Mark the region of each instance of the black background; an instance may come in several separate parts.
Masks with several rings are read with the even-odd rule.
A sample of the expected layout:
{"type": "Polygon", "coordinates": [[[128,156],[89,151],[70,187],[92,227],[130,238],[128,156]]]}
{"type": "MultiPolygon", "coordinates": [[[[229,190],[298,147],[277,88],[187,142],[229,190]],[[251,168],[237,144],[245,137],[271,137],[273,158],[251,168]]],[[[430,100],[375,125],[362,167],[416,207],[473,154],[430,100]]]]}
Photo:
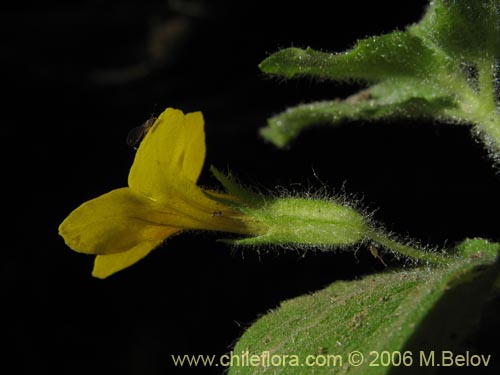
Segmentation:
{"type": "MultiPolygon", "coordinates": [[[[299,191],[316,191],[326,184],[332,191],[352,194],[375,213],[375,218],[393,231],[431,245],[450,246],[464,238],[478,236],[498,240],[499,178],[484,148],[472,138],[468,128],[415,121],[410,123],[354,123],[337,128],[319,127],[306,132],[287,150],[278,150],[258,137],[258,130],[271,115],[297,103],[348,96],[360,86],[310,80],[282,81],[262,76],[256,65],[277,48],[293,46],[339,51],[351,48],[357,38],[384,33],[419,20],[427,1],[384,2],[360,1],[339,2],[229,1],[184,1],[184,7],[175,6],[180,1],[84,1],[65,4],[45,2],[34,5],[22,1],[1,11],[2,65],[2,184],[3,210],[1,296],[3,302],[2,337],[8,348],[3,354],[2,366],[15,365],[15,373],[116,374],[222,373],[221,368],[173,369],[170,354],[224,354],[255,319],[285,299],[315,291],[339,279],[349,279],[384,268],[363,247],[355,254],[233,249],[217,242],[218,234],[196,233],[178,235],[138,264],[104,281],[90,277],[93,258],[70,251],[56,232],[59,224],[78,204],[125,184],[135,151],[124,142],[128,131],[168,106],[204,113],[207,135],[207,165],[228,168],[248,184],[272,190],[280,186],[299,191]],[[151,49],[152,40],[159,40],[159,47],[151,49]],[[186,4],[199,6],[192,12],[186,4]]],[[[201,186],[218,186],[206,167],[200,179],[201,186]]]]}

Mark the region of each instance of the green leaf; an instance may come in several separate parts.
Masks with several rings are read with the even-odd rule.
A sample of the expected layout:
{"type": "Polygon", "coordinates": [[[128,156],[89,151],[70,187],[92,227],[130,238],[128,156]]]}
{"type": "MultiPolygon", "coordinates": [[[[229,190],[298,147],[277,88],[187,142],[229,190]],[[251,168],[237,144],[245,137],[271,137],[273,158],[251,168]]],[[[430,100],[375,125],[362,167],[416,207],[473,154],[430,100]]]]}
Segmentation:
{"type": "Polygon", "coordinates": [[[493,242],[489,242],[489,241],[482,238],[475,238],[471,239],[467,239],[460,243],[456,248],[460,255],[465,256],[474,256],[474,254],[478,254],[484,252],[493,255],[497,254],[500,250],[500,243],[493,242]]]}
{"type": "Polygon", "coordinates": [[[298,374],[386,374],[395,369],[407,373],[429,373],[433,368],[420,368],[420,349],[428,355],[432,349],[437,352],[435,360],[441,361],[440,350],[454,350],[460,348],[461,342],[471,331],[480,316],[482,309],[499,272],[499,265],[493,251],[472,252],[445,267],[435,268],[419,268],[408,271],[390,272],[368,276],[356,281],[338,281],[321,291],[282,303],[280,307],[261,318],[244,334],[233,350],[233,354],[254,358],[254,367],[234,360],[229,373],[233,375],[262,373],[291,375],[298,374]],[[414,367],[393,368],[382,365],[374,352],[381,353],[399,351],[412,361],[414,367]],[[359,351],[365,358],[363,364],[357,367],[349,364],[349,353],[359,351]],[[307,359],[323,363],[337,359],[336,364],[308,366],[307,359]]]}
{"type": "Polygon", "coordinates": [[[480,134],[494,156],[500,158],[500,115],[497,92],[497,73],[500,54],[500,2],[496,0],[459,0],[436,0],[431,2],[425,15],[420,23],[408,26],[405,30],[360,40],[353,49],[343,53],[330,53],[306,49],[290,48],[279,51],[265,59],[260,65],[263,72],[288,78],[307,76],[323,79],[342,80],[363,80],[376,85],[364,91],[371,94],[374,100],[321,102],[292,108],[270,119],[267,127],[260,134],[280,147],[284,146],[302,130],[315,123],[327,123],[335,125],[351,120],[377,121],[381,119],[431,118],[450,123],[468,123],[476,126],[476,133],[480,134]]]}
{"type": "Polygon", "coordinates": [[[442,62],[439,57],[434,55],[432,50],[423,43],[421,39],[411,34],[400,32],[396,32],[382,36],[373,37],[359,41],[354,49],[345,53],[339,53],[335,54],[316,51],[310,48],[304,50],[297,48],[290,48],[282,50],[265,59],[259,66],[264,73],[277,74],[287,78],[291,78],[302,75],[309,75],[317,77],[338,80],[350,79],[379,80],[391,76],[424,76],[441,69],[442,62]]]}
{"type": "Polygon", "coordinates": [[[496,57],[500,56],[500,25],[499,21],[500,11],[500,3],[496,0],[462,0],[458,1],[442,0],[433,0],[420,24],[410,28],[411,32],[417,35],[426,41],[435,44],[450,56],[467,59],[478,59],[496,57]]]}
{"type": "Polygon", "coordinates": [[[454,108],[454,103],[450,96],[426,95],[421,90],[420,95],[411,96],[407,93],[415,91],[402,92],[405,88],[399,88],[388,92],[386,84],[374,86],[342,101],[332,101],[318,102],[296,106],[269,119],[267,127],[261,129],[261,135],[279,147],[284,147],[303,130],[313,125],[321,124],[338,125],[350,121],[367,121],[424,118],[441,118],[446,119],[446,113],[454,108]],[[387,95],[382,95],[386,91],[387,95]]]}

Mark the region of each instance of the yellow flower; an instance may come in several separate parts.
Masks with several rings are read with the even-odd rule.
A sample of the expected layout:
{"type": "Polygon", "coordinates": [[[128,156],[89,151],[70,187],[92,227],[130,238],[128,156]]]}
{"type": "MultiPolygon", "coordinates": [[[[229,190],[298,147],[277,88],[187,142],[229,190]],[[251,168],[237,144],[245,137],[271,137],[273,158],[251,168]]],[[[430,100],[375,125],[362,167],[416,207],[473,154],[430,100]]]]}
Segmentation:
{"type": "Polygon", "coordinates": [[[200,112],[191,113],[184,115],[181,111],[169,108],[160,115],[146,135],[139,147],[128,177],[128,187],[114,190],[83,204],[72,212],[59,227],[59,232],[69,247],[76,251],[96,255],[92,276],[103,278],[132,265],[144,257],[170,236],[185,229],[200,229],[245,234],[257,234],[261,232],[258,225],[250,217],[211,198],[217,196],[212,192],[206,191],[196,185],[197,180],[203,167],[206,149],[203,118],[200,112]]]}

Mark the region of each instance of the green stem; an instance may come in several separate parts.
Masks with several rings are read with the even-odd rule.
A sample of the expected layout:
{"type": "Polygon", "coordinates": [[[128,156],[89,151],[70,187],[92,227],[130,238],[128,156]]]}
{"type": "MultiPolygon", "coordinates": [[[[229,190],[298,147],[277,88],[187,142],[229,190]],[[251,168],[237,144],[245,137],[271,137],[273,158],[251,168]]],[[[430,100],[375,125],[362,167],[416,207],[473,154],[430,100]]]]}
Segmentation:
{"type": "Polygon", "coordinates": [[[397,253],[405,256],[412,259],[420,261],[442,265],[446,265],[450,262],[451,258],[447,256],[418,249],[411,246],[400,243],[390,238],[386,234],[373,230],[368,234],[369,238],[378,244],[397,253]]]}
{"type": "Polygon", "coordinates": [[[449,114],[451,118],[460,118],[475,125],[485,137],[485,141],[487,145],[494,154],[500,155],[500,117],[496,107],[497,105],[495,98],[495,88],[494,84],[495,78],[494,73],[495,67],[488,58],[478,62],[479,84],[479,93],[473,93],[465,85],[462,89],[456,85],[455,91],[459,94],[461,104],[459,110],[451,110],[449,114]]]}

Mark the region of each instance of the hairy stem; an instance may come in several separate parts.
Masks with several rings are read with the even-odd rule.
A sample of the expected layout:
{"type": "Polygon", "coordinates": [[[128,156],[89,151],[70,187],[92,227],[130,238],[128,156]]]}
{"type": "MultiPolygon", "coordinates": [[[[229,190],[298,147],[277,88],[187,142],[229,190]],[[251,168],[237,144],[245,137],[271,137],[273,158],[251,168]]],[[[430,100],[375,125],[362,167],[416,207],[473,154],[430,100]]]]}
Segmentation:
{"type": "Polygon", "coordinates": [[[368,237],[375,242],[388,249],[412,259],[424,262],[436,264],[441,265],[445,265],[449,263],[452,259],[450,257],[436,253],[425,251],[396,241],[390,238],[385,234],[378,231],[373,230],[369,233],[368,237]]]}

